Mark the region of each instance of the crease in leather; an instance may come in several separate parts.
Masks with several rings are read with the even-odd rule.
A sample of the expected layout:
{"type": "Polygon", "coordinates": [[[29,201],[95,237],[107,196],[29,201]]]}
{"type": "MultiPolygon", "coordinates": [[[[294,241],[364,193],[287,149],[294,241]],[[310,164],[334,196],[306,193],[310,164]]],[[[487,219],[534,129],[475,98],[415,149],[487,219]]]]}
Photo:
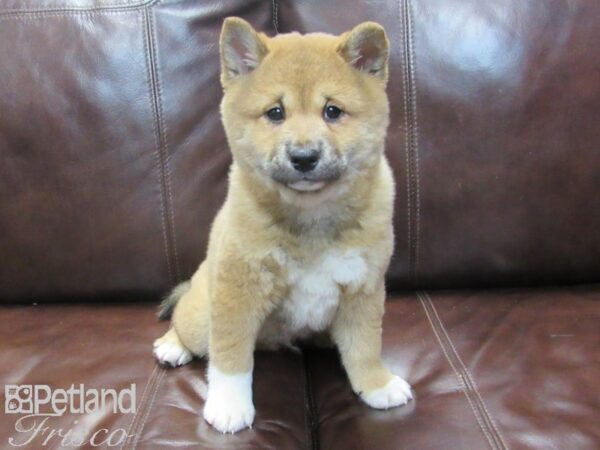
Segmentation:
{"type": "Polygon", "coordinates": [[[148,379],[136,411],[127,430],[127,437],[120,450],[130,449],[134,449],[137,445],[141,433],[147,420],[148,416],[153,404],[161,382],[164,376],[166,369],[157,365],[155,365],[148,379]]]}
{"type": "Polygon", "coordinates": [[[111,13],[124,12],[153,6],[162,0],[146,0],[143,1],[127,3],[119,2],[100,6],[90,7],[53,8],[39,9],[8,10],[0,11],[0,19],[39,17],[63,15],[82,14],[111,13]]]}
{"type": "Polygon", "coordinates": [[[514,312],[515,304],[513,303],[504,313],[497,317],[497,320],[485,331],[485,335],[480,339],[480,343],[477,348],[476,352],[472,354],[471,359],[470,357],[471,364],[476,365],[480,360],[483,354],[487,351],[489,346],[497,336],[498,332],[502,325],[506,323],[514,312]]]}
{"type": "Polygon", "coordinates": [[[462,360],[447,332],[428,293],[424,291],[417,291],[416,294],[424,310],[431,327],[438,342],[449,364],[456,375],[465,396],[485,437],[493,450],[504,450],[508,448],[499,428],[489,412],[472,376],[462,360]]]}
{"type": "Polygon", "coordinates": [[[320,441],[318,431],[318,414],[316,410],[311,378],[308,357],[306,350],[302,349],[302,369],[304,377],[304,391],[306,412],[304,416],[305,418],[306,426],[308,437],[308,441],[311,445],[311,450],[318,450],[320,441]]]}
{"type": "Polygon", "coordinates": [[[412,7],[411,0],[398,0],[400,19],[401,25],[403,70],[402,71],[405,148],[406,158],[407,208],[407,229],[409,278],[416,287],[417,283],[418,255],[419,243],[420,213],[419,173],[418,166],[419,162],[418,155],[418,130],[416,92],[415,58],[414,45],[414,29],[412,17],[412,7]]]}
{"type": "Polygon", "coordinates": [[[163,237],[163,242],[169,280],[174,284],[180,279],[178,264],[174,247],[173,221],[170,213],[172,209],[170,200],[171,196],[168,166],[168,158],[162,113],[162,105],[158,77],[156,46],[153,22],[153,16],[147,7],[144,11],[144,50],[146,58],[148,77],[148,84],[153,120],[157,164],[159,175],[159,182],[161,217],[161,225],[163,237]]]}

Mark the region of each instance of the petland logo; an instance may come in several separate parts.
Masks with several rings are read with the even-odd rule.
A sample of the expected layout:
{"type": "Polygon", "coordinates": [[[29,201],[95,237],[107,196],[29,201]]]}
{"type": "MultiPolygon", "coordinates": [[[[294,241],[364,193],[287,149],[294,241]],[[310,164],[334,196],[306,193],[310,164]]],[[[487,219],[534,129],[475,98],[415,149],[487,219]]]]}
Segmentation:
{"type": "Polygon", "coordinates": [[[5,385],[5,414],[21,414],[15,423],[16,434],[8,439],[10,446],[21,447],[35,444],[36,448],[60,443],[61,447],[78,447],[82,446],[99,447],[112,447],[124,444],[129,437],[127,431],[121,428],[110,431],[105,428],[94,431],[82,430],[78,420],[73,420],[71,426],[65,429],[62,421],[60,428],[52,426],[52,419],[65,415],[92,414],[136,414],[136,385],[132,384],[127,388],[119,390],[113,389],[91,389],[81,385],[72,385],[67,389],[53,389],[47,385],[5,385]]]}

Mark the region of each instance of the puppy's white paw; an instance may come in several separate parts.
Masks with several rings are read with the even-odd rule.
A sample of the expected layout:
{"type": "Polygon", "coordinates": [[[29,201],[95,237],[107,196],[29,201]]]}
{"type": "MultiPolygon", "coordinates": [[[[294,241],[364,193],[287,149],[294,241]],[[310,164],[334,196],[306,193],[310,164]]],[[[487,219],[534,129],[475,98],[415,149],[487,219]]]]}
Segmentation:
{"type": "Polygon", "coordinates": [[[402,378],[394,375],[392,379],[383,387],[362,395],[362,399],[370,406],[377,409],[387,409],[393,407],[404,405],[413,398],[410,385],[402,378]]]}
{"type": "Polygon", "coordinates": [[[210,396],[210,390],[204,409],[204,417],[206,421],[219,431],[223,433],[235,433],[245,428],[251,427],[255,414],[255,409],[252,402],[237,402],[230,398],[226,403],[214,395],[210,396]]]}
{"type": "Polygon", "coordinates": [[[211,366],[208,373],[209,383],[208,393],[204,409],[204,417],[206,421],[219,431],[223,433],[234,433],[252,425],[255,415],[255,409],[252,400],[252,372],[232,375],[228,375],[211,366]]]}
{"type": "Polygon", "coordinates": [[[183,365],[191,361],[193,357],[192,353],[181,345],[159,337],[154,343],[153,354],[159,363],[176,367],[183,365]]]}

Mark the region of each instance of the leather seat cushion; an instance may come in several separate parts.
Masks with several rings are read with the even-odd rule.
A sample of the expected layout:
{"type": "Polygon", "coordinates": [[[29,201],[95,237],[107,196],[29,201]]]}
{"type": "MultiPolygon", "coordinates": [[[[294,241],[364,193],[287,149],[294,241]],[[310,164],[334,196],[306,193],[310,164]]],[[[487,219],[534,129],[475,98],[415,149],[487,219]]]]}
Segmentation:
{"type": "MultiPolygon", "coordinates": [[[[430,292],[410,293],[389,297],[384,325],[384,358],[394,372],[406,378],[414,386],[415,400],[406,407],[377,412],[366,407],[352,392],[335,350],[308,349],[301,352],[256,353],[253,397],[258,411],[254,428],[227,437],[211,429],[202,419],[203,398],[206,391],[204,360],[176,369],[158,367],[151,356],[151,342],[168,328],[168,324],[155,321],[155,308],[147,304],[4,306],[1,310],[4,326],[0,330],[4,351],[0,353],[0,381],[4,384],[45,384],[57,389],[83,383],[87,388],[124,388],[136,384],[137,414],[66,415],[51,418],[48,425],[88,436],[102,427],[112,431],[123,427],[131,436],[124,448],[152,449],[178,448],[225,449],[256,448],[301,449],[311,448],[376,449],[571,448],[599,448],[600,436],[596,418],[600,417],[600,327],[600,290],[594,286],[562,289],[430,292]]],[[[0,423],[0,438],[5,444],[10,436],[23,440],[25,436],[14,432],[18,414],[4,414],[0,423]]],[[[21,448],[41,448],[39,440],[21,448]]]]}
{"type": "Polygon", "coordinates": [[[309,366],[312,394],[312,411],[321,448],[363,449],[367,448],[386,449],[415,448],[420,450],[448,448],[465,450],[489,448],[540,449],[591,449],[600,447],[600,429],[597,425],[600,414],[600,314],[600,291],[596,288],[564,288],[537,290],[510,290],[455,292],[422,292],[397,296],[388,301],[384,327],[384,357],[391,369],[408,380],[416,393],[416,400],[406,407],[382,412],[373,411],[361,404],[351,390],[338,361],[331,352],[317,351],[309,353],[309,366]]]}

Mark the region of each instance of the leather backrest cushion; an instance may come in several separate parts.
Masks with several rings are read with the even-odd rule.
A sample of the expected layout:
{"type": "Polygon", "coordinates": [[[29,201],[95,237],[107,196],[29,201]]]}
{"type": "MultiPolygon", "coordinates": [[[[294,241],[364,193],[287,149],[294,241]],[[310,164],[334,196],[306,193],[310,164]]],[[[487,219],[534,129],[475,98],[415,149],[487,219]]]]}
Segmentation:
{"type": "Polygon", "coordinates": [[[204,253],[210,223],[224,198],[228,165],[230,161],[218,111],[221,92],[219,82],[218,36],[224,16],[242,15],[258,28],[268,30],[272,23],[270,2],[220,1],[137,2],[133,7],[127,2],[104,0],[80,8],[82,1],[65,2],[62,6],[14,11],[13,5],[0,12],[0,238],[0,300],[32,302],[58,300],[155,298],[175,283],[193,273],[204,253]]]}
{"type": "Polygon", "coordinates": [[[383,22],[393,43],[389,92],[393,112],[387,151],[394,166],[397,183],[396,229],[397,245],[390,275],[394,287],[418,286],[427,287],[477,286],[600,281],[600,50],[599,3],[582,0],[571,2],[524,2],[517,0],[410,0],[371,2],[284,1],[279,9],[279,30],[342,32],[362,19],[383,22]]]}
{"type": "Polygon", "coordinates": [[[390,93],[392,117],[387,150],[397,181],[396,224],[397,245],[389,277],[392,288],[562,283],[600,280],[600,98],[598,28],[599,3],[586,1],[530,3],[517,1],[407,0],[382,2],[295,0],[268,2],[179,0],[175,1],[50,0],[0,3],[0,202],[0,300],[5,301],[32,301],[153,296],[191,274],[204,255],[210,223],[224,197],[229,157],[219,117],[218,35],[223,17],[239,14],[267,33],[297,31],[341,32],[364,20],[377,20],[387,28],[392,47],[390,93]]]}

